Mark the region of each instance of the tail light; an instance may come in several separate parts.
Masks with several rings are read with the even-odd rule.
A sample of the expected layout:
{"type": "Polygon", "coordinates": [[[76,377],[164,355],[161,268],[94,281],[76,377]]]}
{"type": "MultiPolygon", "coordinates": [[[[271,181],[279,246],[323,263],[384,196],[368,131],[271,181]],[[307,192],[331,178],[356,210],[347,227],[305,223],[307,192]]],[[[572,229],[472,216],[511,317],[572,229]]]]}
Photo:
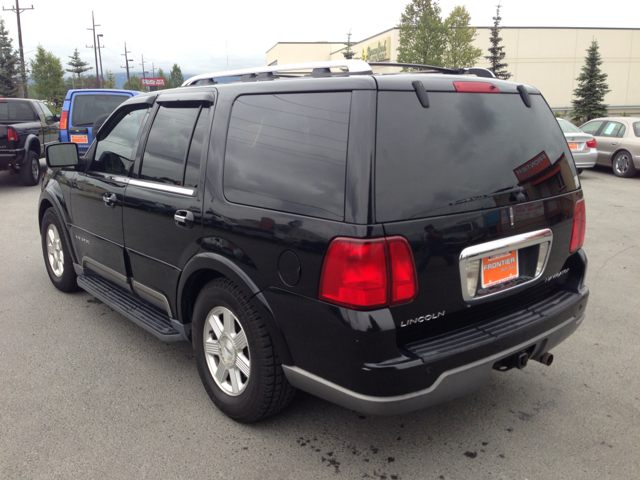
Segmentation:
{"type": "Polygon", "coordinates": [[[586,146],[590,148],[597,148],[597,144],[596,139],[593,139],[586,142],[586,146]]]}
{"type": "Polygon", "coordinates": [[[581,199],[576,202],[574,209],[573,226],[570,247],[570,253],[574,253],[583,246],[585,237],[586,225],[586,216],[585,203],[584,199],[581,199]]]}
{"type": "Polygon", "coordinates": [[[68,117],[68,111],[66,110],[61,112],[59,128],[62,130],[66,130],[67,129],[68,117]]]}
{"type": "Polygon", "coordinates": [[[412,301],[417,294],[417,280],[414,260],[409,244],[403,237],[394,237],[365,240],[346,238],[333,239],[326,253],[320,280],[319,298],[330,303],[360,310],[380,308],[412,301]]]}
{"type": "Polygon", "coordinates": [[[10,141],[17,141],[18,139],[17,131],[14,129],[10,127],[8,127],[7,130],[7,139],[10,141]]]}
{"type": "Polygon", "coordinates": [[[499,89],[494,84],[487,82],[472,82],[456,81],[458,82],[453,82],[456,92],[467,93],[500,93],[499,89]]]}

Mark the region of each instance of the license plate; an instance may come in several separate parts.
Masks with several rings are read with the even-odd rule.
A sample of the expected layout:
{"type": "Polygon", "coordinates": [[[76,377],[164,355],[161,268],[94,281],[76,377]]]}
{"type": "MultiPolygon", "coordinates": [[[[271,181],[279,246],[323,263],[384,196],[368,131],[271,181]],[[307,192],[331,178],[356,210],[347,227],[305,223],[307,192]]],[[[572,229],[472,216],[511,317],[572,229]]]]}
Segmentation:
{"type": "Polygon", "coordinates": [[[519,274],[518,257],[516,249],[508,252],[482,258],[482,271],[481,275],[482,289],[496,285],[518,278],[519,274]]]}
{"type": "Polygon", "coordinates": [[[568,142],[568,143],[570,150],[577,150],[578,148],[578,143],[576,142],[568,142]]]}
{"type": "Polygon", "coordinates": [[[84,143],[84,144],[88,143],[88,136],[86,135],[70,135],[71,142],[76,143],[84,143]]]}

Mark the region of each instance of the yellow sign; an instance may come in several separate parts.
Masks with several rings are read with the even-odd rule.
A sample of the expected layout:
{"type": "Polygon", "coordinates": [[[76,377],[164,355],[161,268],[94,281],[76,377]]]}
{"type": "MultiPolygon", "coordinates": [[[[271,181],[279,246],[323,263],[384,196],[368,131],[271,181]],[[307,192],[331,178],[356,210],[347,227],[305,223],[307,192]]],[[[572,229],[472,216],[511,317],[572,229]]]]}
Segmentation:
{"type": "Polygon", "coordinates": [[[377,62],[391,59],[390,58],[391,51],[390,44],[390,37],[386,37],[386,38],[370,44],[365,48],[363,48],[363,54],[365,61],[370,62],[377,62]]]}

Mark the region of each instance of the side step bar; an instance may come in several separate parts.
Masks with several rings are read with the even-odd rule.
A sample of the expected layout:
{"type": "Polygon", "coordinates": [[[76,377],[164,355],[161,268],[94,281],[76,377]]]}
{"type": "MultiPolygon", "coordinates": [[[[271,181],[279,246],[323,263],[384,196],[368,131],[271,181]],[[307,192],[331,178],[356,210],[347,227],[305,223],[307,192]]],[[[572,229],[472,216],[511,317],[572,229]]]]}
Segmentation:
{"type": "Polygon", "coordinates": [[[83,289],[164,342],[172,342],[184,340],[180,333],[173,327],[171,320],[166,314],[133,295],[122,288],[109,281],[97,276],[87,275],[78,275],[77,284],[83,289]]]}

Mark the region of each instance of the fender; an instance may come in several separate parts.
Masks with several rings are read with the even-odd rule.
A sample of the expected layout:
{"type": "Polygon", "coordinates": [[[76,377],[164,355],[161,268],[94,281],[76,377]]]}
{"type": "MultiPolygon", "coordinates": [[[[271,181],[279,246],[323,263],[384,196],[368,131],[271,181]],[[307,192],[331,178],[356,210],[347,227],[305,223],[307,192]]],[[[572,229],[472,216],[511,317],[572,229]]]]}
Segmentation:
{"type": "Polygon", "coordinates": [[[36,147],[33,148],[36,152],[38,154],[38,158],[41,158],[43,152],[41,147],[39,138],[36,136],[31,134],[26,138],[25,143],[25,160],[27,157],[27,153],[31,148],[31,147],[35,142],[36,147]]]}
{"type": "Polygon", "coordinates": [[[247,274],[237,265],[226,257],[212,252],[203,252],[192,257],[183,270],[180,279],[177,292],[178,320],[184,324],[187,320],[184,315],[187,307],[183,304],[185,288],[190,281],[193,274],[199,270],[206,270],[218,273],[230,279],[248,298],[252,299],[273,341],[275,349],[280,361],[284,364],[292,365],[293,363],[288,346],[273,312],[261,290],[247,274]]]}
{"type": "Polygon", "coordinates": [[[71,223],[68,213],[64,206],[64,198],[57,182],[50,179],[48,184],[41,194],[39,200],[38,221],[39,227],[41,230],[42,222],[42,218],[47,208],[44,204],[46,202],[52,205],[63,225],[63,234],[68,245],[69,245],[73,263],[78,264],[78,256],[75,250],[75,246],[71,239],[69,232],[69,226],[71,223]]]}

